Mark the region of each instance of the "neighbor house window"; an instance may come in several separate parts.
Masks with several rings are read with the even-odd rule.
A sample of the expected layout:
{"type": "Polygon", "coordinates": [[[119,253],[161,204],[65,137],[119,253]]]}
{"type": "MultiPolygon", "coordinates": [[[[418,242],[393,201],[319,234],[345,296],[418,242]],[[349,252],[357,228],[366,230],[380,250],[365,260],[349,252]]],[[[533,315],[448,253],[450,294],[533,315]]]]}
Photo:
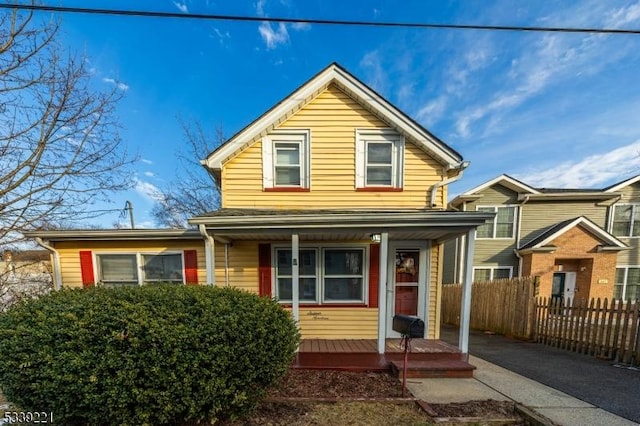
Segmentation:
{"type": "Polygon", "coordinates": [[[183,263],[181,254],[166,254],[148,255],[142,255],[144,279],[144,283],[163,282],[183,283],[183,263]]]}
{"type": "Polygon", "coordinates": [[[488,281],[500,279],[507,279],[512,277],[512,267],[478,267],[474,268],[473,275],[473,282],[488,281]]]}
{"type": "Polygon", "coordinates": [[[141,284],[162,283],[184,283],[184,270],[182,253],[128,253],[126,254],[96,254],[97,263],[98,281],[105,286],[136,286],[141,284]]]}
{"type": "Polygon", "coordinates": [[[137,259],[135,254],[106,254],[97,256],[99,280],[104,286],[134,286],[139,284],[138,275],[137,259]]]}
{"type": "Polygon", "coordinates": [[[489,212],[496,213],[494,219],[477,228],[476,238],[499,239],[510,239],[515,237],[515,228],[517,207],[513,206],[482,206],[477,208],[477,212],[489,212]]]}
{"type": "Polygon", "coordinates": [[[626,266],[616,268],[616,277],[614,289],[614,299],[631,300],[636,300],[640,298],[640,267],[630,267],[626,266]]]}
{"type": "MultiPolygon", "coordinates": [[[[365,289],[364,262],[365,252],[364,248],[348,248],[319,247],[315,248],[300,248],[299,253],[299,301],[309,303],[341,303],[345,302],[364,303],[365,297],[365,289]]],[[[275,284],[276,297],[283,302],[292,302],[292,266],[291,250],[287,248],[275,248],[275,284]]]]}
{"type": "Polygon", "coordinates": [[[403,188],[404,138],[400,134],[388,129],[357,129],[356,134],[356,188],[403,188]]]}
{"type": "Polygon", "coordinates": [[[309,143],[310,135],[309,131],[300,130],[274,133],[262,139],[263,169],[263,184],[265,189],[292,188],[309,189],[310,155],[309,143]]]}
{"type": "Polygon", "coordinates": [[[623,204],[621,205],[615,205],[613,212],[612,235],[620,237],[635,237],[640,236],[640,205],[636,204],[623,204]]]}

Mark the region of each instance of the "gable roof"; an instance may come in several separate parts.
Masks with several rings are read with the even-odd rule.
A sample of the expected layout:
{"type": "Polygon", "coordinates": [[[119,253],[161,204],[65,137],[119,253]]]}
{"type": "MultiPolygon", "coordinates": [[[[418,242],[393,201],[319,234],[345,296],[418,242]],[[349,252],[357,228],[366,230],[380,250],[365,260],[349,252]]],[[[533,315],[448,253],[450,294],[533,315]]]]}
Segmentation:
{"type": "Polygon", "coordinates": [[[629,247],[611,234],[605,231],[592,221],[584,216],[580,216],[575,218],[559,222],[547,229],[532,240],[518,249],[519,251],[543,249],[554,240],[571,229],[577,226],[581,226],[599,239],[604,243],[603,249],[608,250],[623,250],[629,247]]]}
{"type": "Polygon", "coordinates": [[[617,183],[610,186],[604,189],[605,192],[615,192],[619,191],[624,188],[637,182],[640,181],[640,175],[635,176],[617,183]]]}
{"type": "Polygon", "coordinates": [[[478,193],[488,188],[498,184],[519,193],[540,194],[539,190],[524,183],[506,174],[502,174],[500,175],[469,190],[468,190],[457,196],[450,202],[450,205],[456,207],[464,201],[474,200],[478,198],[478,193]]]}
{"type": "Polygon", "coordinates": [[[435,160],[446,166],[459,167],[462,161],[462,156],[407,115],[336,63],[332,63],[309,80],[273,107],[236,134],[215,150],[205,159],[200,162],[214,172],[220,170],[224,162],[251,144],[257,137],[262,136],[292,115],[331,84],[334,84],[387,124],[402,133],[411,137],[419,147],[431,154],[435,160]]]}

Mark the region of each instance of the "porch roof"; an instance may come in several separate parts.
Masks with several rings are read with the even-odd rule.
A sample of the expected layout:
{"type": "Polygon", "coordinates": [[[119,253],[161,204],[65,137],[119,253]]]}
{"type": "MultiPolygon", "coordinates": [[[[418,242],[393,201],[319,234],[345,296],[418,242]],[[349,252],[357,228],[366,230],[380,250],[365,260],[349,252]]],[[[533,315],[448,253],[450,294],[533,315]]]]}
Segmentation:
{"type": "Polygon", "coordinates": [[[323,209],[290,210],[278,209],[223,209],[191,218],[190,223],[204,226],[210,234],[230,240],[288,240],[292,234],[299,234],[301,240],[320,239],[334,240],[339,239],[369,239],[371,234],[388,233],[390,239],[428,239],[440,242],[462,235],[493,218],[495,214],[488,212],[462,212],[413,209],[367,209],[345,210],[323,209]]]}

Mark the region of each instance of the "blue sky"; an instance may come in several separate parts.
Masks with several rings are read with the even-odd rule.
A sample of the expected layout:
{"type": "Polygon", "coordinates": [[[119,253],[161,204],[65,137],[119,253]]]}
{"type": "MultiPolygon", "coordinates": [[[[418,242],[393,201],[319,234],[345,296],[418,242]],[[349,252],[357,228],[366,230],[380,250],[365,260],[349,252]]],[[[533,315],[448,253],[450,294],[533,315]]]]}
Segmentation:
{"type": "MultiPolygon", "coordinates": [[[[155,190],[180,174],[174,154],[184,140],[178,118],[200,121],[206,129],[222,126],[228,136],[234,134],[332,61],[338,62],[458,151],[472,163],[462,179],[449,189],[452,196],[505,172],[535,186],[572,187],[602,187],[640,173],[640,35],[569,34],[326,26],[321,25],[215,21],[62,14],[63,44],[87,54],[98,85],[115,85],[127,93],[118,108],[124,143],[142,157],[132,178],[136,186],[128,193],[114,195],[111,208],[123,208],[125,200],[133,201],[137,226],[153,227],[150,215],[155,190]]],[[[276,0],[238,1],[224,0],[134,1],[91,1],[90,7],[256,16],[499,25],[640,28],[640,1],[618,0],[549,1],[524,2],[519,0],[403,1],[401,7],[392,1],[276,0]]],[[[57,0],[54,5],[88,7],[87,1],[57,0]]],[[[116,212],[100,219],[107,227],[120,218],[116,212]]]]}

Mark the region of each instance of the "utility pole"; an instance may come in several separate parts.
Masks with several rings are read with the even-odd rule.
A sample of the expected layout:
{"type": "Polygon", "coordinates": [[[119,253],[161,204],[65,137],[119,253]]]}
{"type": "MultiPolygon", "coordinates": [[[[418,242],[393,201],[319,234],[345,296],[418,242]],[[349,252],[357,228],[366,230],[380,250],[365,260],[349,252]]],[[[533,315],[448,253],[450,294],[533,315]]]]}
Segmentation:
{"type": "Polygon", "coordinates": [[[129,212],[130,223],[131,229],[135,229],[133,211],[133,207],[131,202],[127,200],[125,204],[125,206],[124,210],[129,212]]]}

